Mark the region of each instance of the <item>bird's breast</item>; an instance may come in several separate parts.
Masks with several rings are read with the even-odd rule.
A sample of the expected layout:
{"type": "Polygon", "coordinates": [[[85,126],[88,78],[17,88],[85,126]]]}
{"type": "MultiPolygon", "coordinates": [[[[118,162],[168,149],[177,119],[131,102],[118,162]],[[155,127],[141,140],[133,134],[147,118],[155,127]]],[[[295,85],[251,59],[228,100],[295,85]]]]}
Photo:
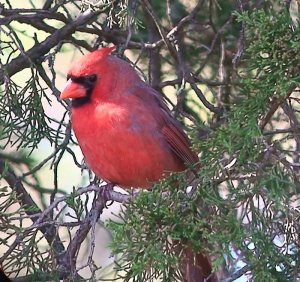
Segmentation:
{"type": "Polygon", "coordinates": [[[148,188],[166,173],[183,170],[184,166],[173,153],[164,139],[156,120],[151,111],[147,111],[139,108],[137,104],[136,108],[126,107],[109,103],[106,103],[85,109],[80,107],[72,110],[72,118],[73,128],[86,161],[95,174],[103,179],[114,183],[123,187],[135,187],[148,188]]]}

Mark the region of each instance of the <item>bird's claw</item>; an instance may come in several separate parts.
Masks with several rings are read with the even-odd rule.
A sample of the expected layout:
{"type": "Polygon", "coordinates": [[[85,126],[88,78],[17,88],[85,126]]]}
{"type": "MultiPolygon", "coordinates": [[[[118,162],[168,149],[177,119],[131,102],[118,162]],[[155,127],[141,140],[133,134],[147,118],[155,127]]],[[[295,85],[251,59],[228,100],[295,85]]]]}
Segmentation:
{"type": "Polygon", "coordinates": [[[113,191],[114,185],[115,184],[109,183],[100,187],[100,194],[101,198],[107,202],[108,201],[111,199],[111,192],[113,191]]]}

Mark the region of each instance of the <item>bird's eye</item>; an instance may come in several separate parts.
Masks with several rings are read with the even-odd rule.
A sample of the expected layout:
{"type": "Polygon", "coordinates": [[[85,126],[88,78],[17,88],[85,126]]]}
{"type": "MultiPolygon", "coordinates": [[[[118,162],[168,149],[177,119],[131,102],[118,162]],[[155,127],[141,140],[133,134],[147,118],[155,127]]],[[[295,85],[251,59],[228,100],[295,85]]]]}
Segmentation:
{"type": "Polygon", "coordinates": [[[90,83],[94,83],[97,79],[97,75],[95,74],[88,76],[87,79],[90,83]]]}

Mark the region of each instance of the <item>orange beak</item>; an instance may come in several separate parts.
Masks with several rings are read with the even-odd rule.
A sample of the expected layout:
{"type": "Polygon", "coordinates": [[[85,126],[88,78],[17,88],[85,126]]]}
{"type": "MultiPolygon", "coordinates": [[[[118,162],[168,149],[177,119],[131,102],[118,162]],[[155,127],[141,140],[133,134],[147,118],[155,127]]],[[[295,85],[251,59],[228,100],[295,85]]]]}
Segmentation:
{"type": "Polygon", "coordinates": [[[85,97],[86,95],[86,89],[81,85],[72,81],[73,80],[69,79],[66,84],[60,95],[60,98],[61,100],[69,98],[76,98],[85,97]]]}

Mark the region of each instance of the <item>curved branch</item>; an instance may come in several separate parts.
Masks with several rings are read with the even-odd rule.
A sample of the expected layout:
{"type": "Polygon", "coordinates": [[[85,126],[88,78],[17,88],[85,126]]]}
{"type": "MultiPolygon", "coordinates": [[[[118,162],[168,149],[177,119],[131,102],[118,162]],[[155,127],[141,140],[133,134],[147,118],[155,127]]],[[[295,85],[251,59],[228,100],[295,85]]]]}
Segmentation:
{"type": "Polygon", "coordinates": [[[36,60],[43,56],[49,52],[51,48],[55,47],[58,43],[66,38],[72,34],[78,27],[83,26],[87,24],[92,20],[99,15],[101,11],[92,12],[90,11],[86,11],[80,15],[77,19],[71,22],[55,32],[44,40],[44,41],[37,45],[36,45],[26,52],[26,54],[22,53],[18,57],[14,59],[3,68],[5,69],[0,70],[0,85],[4,83],[4,79],[5,75],[9,77],[26,68],[31,66],[34,62],[36,60]]]}

